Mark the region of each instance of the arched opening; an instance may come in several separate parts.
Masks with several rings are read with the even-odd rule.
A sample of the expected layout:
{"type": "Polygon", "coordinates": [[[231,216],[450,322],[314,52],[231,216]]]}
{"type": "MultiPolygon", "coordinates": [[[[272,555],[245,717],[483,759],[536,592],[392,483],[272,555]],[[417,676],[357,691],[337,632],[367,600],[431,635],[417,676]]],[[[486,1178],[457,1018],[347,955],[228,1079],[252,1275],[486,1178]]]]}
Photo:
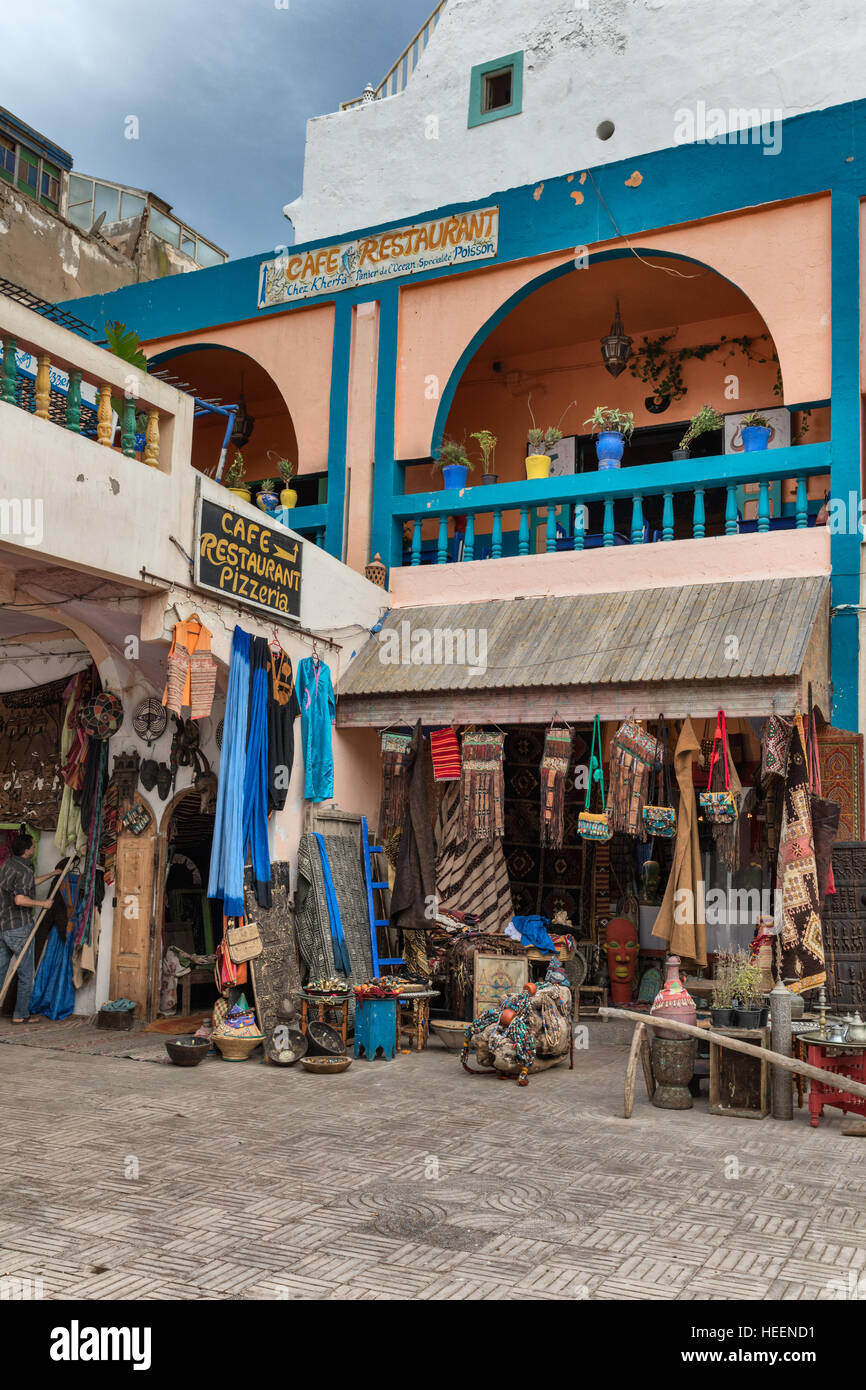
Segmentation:
{"type": "MultiPolygon", "coordinates": [[[[495,314],[467,347],[443,394],[431,442],[434,453],[444,437],[464,444],[476,466],[468,481],[474,487],[483,481],[476,431],[488,430],[496,437],[495,480],[506,484],[524,478],[529,428],[559,428],[564,436],[551,473],[596,472],[598,465],[589,419],[598,405],[633,413],[635,432],[623,459],[624,468],[670,461],[693,417],[706,403],[728,418],[750,410],[779,411],[790,436],[779,442],[821,442],[829,437],[829,407],[788,415],[784,408],[782,369],[770,329],[756,306],[740,288],[708,266],[683,257],[618,251],[561,266],[527,285],[495,314]],[[632,346],[626,368],[615,378],[602,361],[601,339],[610,333],[618,305],[632,346]]],[[[693,440],[691,458],[723,453],[741,447],[718,428],[693,440]]],[[[507,511],[503,516],[503,555],[516,554],[518,515],[507,511]]],[[[422,467],[407,468],[407,492],[430,490],[429,472],[422,467]]],[[[773,488],[771,515],[778,518],[793,500],[782,481],[773,488]]],[[[644,515],[648,540],[662,527],[660,497],[644,515]]],[[[627,538],[631,523],[629,503],[617,504],[616,532],[627,538]]],[[[757,494],[738,497],[741,518],[747,522],[757,508],[757,494]]],[[[435,522],[424,522],[424,551],[436,545],[435,522]]],[[[817,512],[822,496],[818,479],[809,481],[809,500],[817,512]]],[[[490,517],[478,516],[475,530],[489,535],[490,517]]],[[[722,488],[719,496],[707,497],[707,509],[725,506],[722,488]]],[[[601,529],[601,517],[592,515],[587,522],[590,534],[601,529]]],[[[568,529],[568,519],[557,514],[557,531],[568,529]]],[[[483,539],[474,554],[483,559],[488,552],[483,539]]],[[[707,535],[712,534],[714,514],[708,509],[707,535]]]]}
{"type": "MultiPolygon", "coordinates": [[[[278,479],[278,460],[285,457],[298,466],[298,440],[291,414],[281,392],[269,373],[253,358],[238,350],[218,345],[197,345],[168,350],[149,359],[152,370],[184,385],[204,406],[242,407],[248,421],[246,441],[241,437],[237,444],[242,454],[247,484],[255,485],[266,479],[278,479]]],[[[216,476],[229,422],[225,414],[196,407],[191,460],[194,468],[210,477],[216,476]]],[[[326,499],[326,474],[306,473],[294,483],[301,505],[316,504],[326,499]]],[[[231,443],[227,451],[227,464],[233,460],[237,448],[231,443]]],[[[236,439],[242,422],[239,412],[234,427],[236,439]]]]}
{"type": "MultiPolygon", "coordinates": [[[[207,893],[216,809],[216,778],[208,778],[205,782],[183,789],[171,799],[162,814],[159,827],[152,958],[163,970],[154,970],[152,1016],[161,1008],[160,995],[168,981],[164,965],[172,948],[183,965],[192,957],[212,956],[222,937],[222,903],[208,898],[207,893]]],[[[211,1009],[217,997],[213,968],[192,963],[190,974],[177,977],[177,1013],[185,1017],[192,1011],[211,1009]]]]}

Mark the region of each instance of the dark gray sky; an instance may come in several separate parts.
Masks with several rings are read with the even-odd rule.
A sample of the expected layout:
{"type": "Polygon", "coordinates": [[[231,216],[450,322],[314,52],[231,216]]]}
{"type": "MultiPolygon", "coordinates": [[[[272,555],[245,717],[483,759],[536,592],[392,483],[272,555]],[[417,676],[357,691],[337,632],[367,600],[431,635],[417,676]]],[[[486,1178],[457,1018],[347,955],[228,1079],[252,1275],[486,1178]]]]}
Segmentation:
{"type": "Polygon", "coordinates": [[[155,192],[172,204],[176,214],[236,257],[256,253],[290,240],[292,229],[280,210],[301,191],[306,119],[338,108],[340,102],[360,95],[367,80],[378,83],[435,7],[435,0],[145,0],[140,4],[121,4],[116,0],[28,0],[0,6],[0,103],[72,154],[76,169],[155,192]],[[125,139],[125,117],[138,116],[140,139],[125,139]]]}

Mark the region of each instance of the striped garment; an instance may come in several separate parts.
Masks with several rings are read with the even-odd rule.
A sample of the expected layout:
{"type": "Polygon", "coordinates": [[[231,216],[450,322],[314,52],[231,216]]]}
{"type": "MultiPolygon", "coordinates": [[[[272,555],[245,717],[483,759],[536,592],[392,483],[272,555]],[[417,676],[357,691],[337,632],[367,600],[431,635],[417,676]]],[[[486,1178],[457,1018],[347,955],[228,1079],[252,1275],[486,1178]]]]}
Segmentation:
{"type": "Polygon", "coordinates": [[[461,769],[460,752],[456,732],[451,726],[443,729],[431,732],[430,737],[431,753],[435,780],[440,782],[460,779],[461,769]]]}
{"type": "Polygon", "coordinates": [[[502,934],[514,915],[507,870],[501,840],[497,837],[487,840],[463,840],[460,785],[453,782],[443,787],[435,825],[436,861],[436,891],[439,911],[452,910],[470,912],[479,918],[474,930],[502,934]]]}

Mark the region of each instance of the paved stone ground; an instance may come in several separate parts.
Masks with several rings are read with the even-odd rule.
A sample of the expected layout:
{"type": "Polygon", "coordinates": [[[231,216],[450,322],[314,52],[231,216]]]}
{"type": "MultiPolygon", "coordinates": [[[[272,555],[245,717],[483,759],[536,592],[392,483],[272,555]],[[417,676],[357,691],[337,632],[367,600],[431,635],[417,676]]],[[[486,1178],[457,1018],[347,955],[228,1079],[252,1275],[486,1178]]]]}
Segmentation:
{"type": "Polygon", "coordinates": [[[866,1293],[866,1151],[863,1141],[840,1135],[841,1113],[828,1110],[820,1130],[810,1130],[805,1109],[790,1124],[711,1117],[702,1098],[689,1113],[661,1112],[650,1105],[640,1085],[633,1119],[621,1119],[626,1048],[592,1045],[575,1056],[575,1070],[553,1069],[522,1089],[493,1077],[469,1078],[454,1055],[432,1043],[427,1053],[376,1063],[357,1062],[342,1076],[327,1078],[261,1064],[208,1060],[196,1069],[17,1045],[0,1047],[0,1276],[43,1279],[45,1297],[56,1299],[661,1299],[821,1299],[866,1293]]]}

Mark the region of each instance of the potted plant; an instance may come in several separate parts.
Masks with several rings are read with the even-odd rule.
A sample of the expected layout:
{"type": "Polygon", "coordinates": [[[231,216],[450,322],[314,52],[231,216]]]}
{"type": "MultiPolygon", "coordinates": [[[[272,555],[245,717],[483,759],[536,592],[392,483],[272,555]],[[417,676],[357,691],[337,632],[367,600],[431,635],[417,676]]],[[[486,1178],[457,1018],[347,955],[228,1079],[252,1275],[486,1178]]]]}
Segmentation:
{"type": "Polygon", "coordinates": [[[673,450],[672,456],[674,460],[688,458],[691,443],[702,434],[724,428],[724,418],[711,404],[705,404],[700,409],[691,419],[688,428],[677,449],[673,450]]]}
{"type": "Polygon", "coordinates": [[[284,508],[289,509],[297,506],[298,498],[297,492],[291,485],[291,481],[297,470],[297,465],[292,461],[281,456],[277,461],[277,466],[282,487],[279,496],[280,505],[284,508]]]}
{"type": "Polygon", "coordinates": [[[596,444],[599,470],[619,468],[625,446],[634,431],[634,416],[632,411],[622,411],[617,408],[597,406],[591,417],[584,422],[598,436],[596,444]]]}
{"type": "Polygon", "coordinates": [[[763,973],[760,967],[754,963],[748,950],[736,953],[733,980],[733,991],[736,1004],[736,1025],[741,1028],[759,1028],[762,1016],[764,1000],[763,973]]]}
{"type": "Polygon", "coordinates": [[[499,475],[493,470],[494,457],[498,438],[488,430],[484,429],[473,433],[469,436],[478,442],[483,470],[482,483],[488,485],[497,484],[499,475]]]}
{"type": "Polygon", "coordinates": [[[433,471],[441,470],[444,490],[465,488],[469,471],[475,467],[470,459],[463,444],[444,438],[434,457],[433,471]]]}
{"type": "Polygon", "coordinates": [[[711,1018],[714,1027],[732,1027],[734,1022],[733,999],[733,986],[734,966],[731,956],[727,953],[719,953],[716,958],[713,972],[711,1018]]]}
{"type": "Polygon", "coordinates": [[[525,464],[527,479],[536,479],[549,477],[551,458],[544,450],[545,431],[536,427],[528,429],[528,444],[530,452],[526,455],[525,464]]]}
{"type": "Polygon", "coordinates": [[[756,412],[751,412],[743,417],[740,425],[740,429],[744,452],[762,451],[767,449],[771,434],[771,428],[766,417],[756,412]]]}
{"type": "Polygon", "coordinates": [[[260,482],[256,500],[257,506],[265,512],[272,513],[280,504],[280,499],[277,491],[278,483],[276,479],[264,479],[260,482]]]}
{"type": "Polygon", "coordinates": [[[222,481],[224,486],[247,502],[251,501],[251,494],[249,488],[245,486],[245,466],[241,452],[237,449],[232,463],[227,467],[222,481]]]}

